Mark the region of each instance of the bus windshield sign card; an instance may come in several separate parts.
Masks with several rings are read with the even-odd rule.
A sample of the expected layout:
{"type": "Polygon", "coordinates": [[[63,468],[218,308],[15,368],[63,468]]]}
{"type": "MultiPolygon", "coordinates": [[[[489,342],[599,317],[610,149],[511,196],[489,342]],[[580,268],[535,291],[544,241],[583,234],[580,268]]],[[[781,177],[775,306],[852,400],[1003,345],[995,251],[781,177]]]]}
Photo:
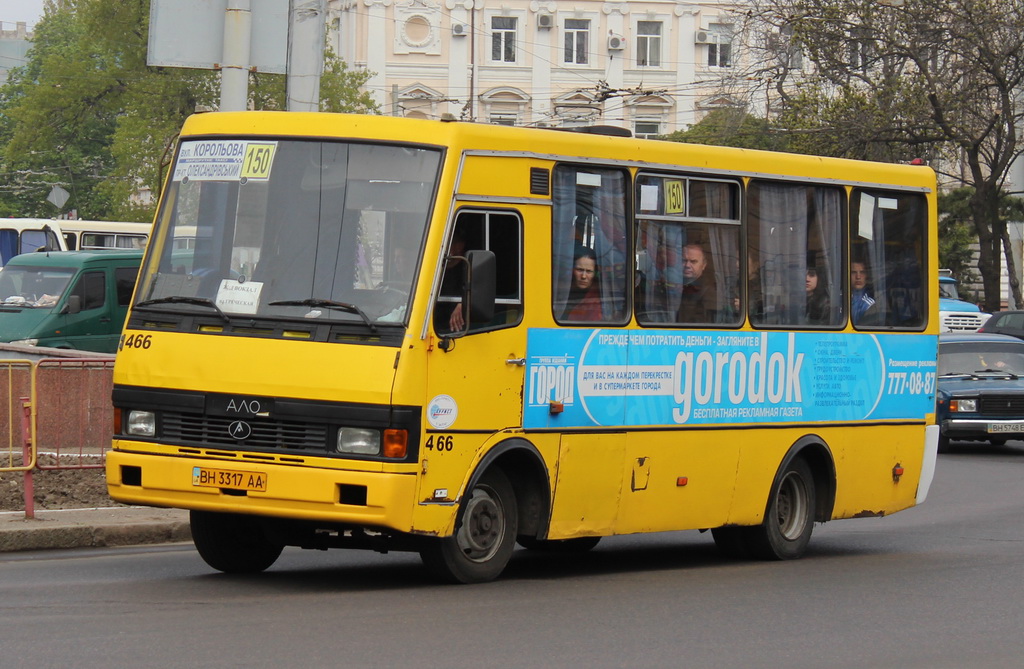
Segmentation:
{"type": "Polygon", "coordinates": [[[536,329],[529,332],[524,415],[524,427],[533,429],[599,426],[691,425],[750,423],[921,419],[934,410],[936,337],[925,335],[759,332],[684,331],[578,330],[536,329]],[[551,412],[552,403],[560,403],[561,412],[551,412]]]}

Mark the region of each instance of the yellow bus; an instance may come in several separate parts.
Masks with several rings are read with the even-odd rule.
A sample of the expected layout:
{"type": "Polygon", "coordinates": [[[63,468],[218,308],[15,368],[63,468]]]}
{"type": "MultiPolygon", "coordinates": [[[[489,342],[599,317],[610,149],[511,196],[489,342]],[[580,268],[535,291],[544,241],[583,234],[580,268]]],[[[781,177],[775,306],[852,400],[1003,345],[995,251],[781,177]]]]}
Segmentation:
{"type": "Polygon", "coordinates": [[[60,225],[68,250],[97,250],[113,248],[118,249],[144,249],[153,225],[146,223],[78,220],[61,220],[60,225]]]}
{"type": "Polygon", "coordinates": [[[655,141],[603,134],[355,115],[243,112],[196,115],[185,122],[114,367],[116,434],[105,467],[111,496],[120,502],[189,509],[195,546],[209,566],[225,572],[256,572],[271,566],[285,546],[418,551],[429,570],[452,582],[481,582],[498,577],[516,548],[586,550],[608,535],[705,529],[726,555],[788,560],[804,554],[814,522],[891,514],[924,501],[934,472],[938,433],[934,413],[937,317],[936,182],[931,169],[655,141]]]}

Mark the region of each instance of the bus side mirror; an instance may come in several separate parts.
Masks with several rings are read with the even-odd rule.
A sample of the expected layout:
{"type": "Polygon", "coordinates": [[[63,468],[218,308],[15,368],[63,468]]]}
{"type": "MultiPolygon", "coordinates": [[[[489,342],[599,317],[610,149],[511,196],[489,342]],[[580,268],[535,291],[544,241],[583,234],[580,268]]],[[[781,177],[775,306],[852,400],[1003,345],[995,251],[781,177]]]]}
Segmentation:
{"type": "Polygon", "coordinates": [[[494,317],[494,313],[496,290],[496,258],[494,252],[486,250],[472,250],[467,253],[469,273],[465,303],[469,304],[468,324],[489,323],[494,317]]]}
{"type": "Polygon", "coordinates": [[[70,295],[60,313],[63,314],[78,314],[81,310],[81,295],[70,295]]]}

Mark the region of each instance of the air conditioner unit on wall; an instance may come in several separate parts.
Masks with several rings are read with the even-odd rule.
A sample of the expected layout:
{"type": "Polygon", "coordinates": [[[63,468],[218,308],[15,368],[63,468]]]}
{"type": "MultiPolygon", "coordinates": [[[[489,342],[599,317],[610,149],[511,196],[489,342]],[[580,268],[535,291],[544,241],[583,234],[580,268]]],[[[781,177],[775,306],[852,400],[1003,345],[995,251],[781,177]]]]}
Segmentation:
{"type": "Polygon", "coordinates": [[[541,12],[537,14],[537,25],[539,29],[550,29],[554,27],[555,19],[553,14],[546,12],[541,12]]]}
{"type": "Polygon", "coordinates": [[[702,30],[698,30],[695,34],[695,44],[711,44],[716,42],[716,35],[710,31],[702,30]]]}
{"type": "Polygon", "coordinates": [[[608,37],[608,50],[623,50],[625,47],[625,39],[621,35],[617,35],[613,34],[608,37]]]}
{"type": "Polygon", "coordinates": [[[461,37],[465,36],[468,32],[468,26],[464,24],[457,23],[452,25],[452,37],[461,37]]]}

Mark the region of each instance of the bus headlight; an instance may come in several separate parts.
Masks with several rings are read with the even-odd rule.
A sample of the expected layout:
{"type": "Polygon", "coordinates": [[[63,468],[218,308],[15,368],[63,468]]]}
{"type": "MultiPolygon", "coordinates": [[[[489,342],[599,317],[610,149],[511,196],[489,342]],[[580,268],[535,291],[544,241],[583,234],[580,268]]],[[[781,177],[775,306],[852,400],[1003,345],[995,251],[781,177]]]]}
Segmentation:
{"type": "Polygon", "coordinates": [[[955,412],[977,412],[977,399],[958,399],[950,401],[950,411],[955,412]]]}
{"type": "Polygon", "coordinates": [[[380,434],[379,430],[348,427],[341,427],[338,432],[336,450],[340,453],[346,453],[370,455],[378,455],[380,451],[380,434]]]}
{"type": "Polygon", "coordinates": [[[154,413],[149,411],[131,410],[128,415],[127,430],[128,435],[151,437],[155,436],[155,427],[156,421],[154,413]]]}
{"type": "Polygon", "coordinates": [[[38,338],[33,338],[29,339],[24,339],[14,340],[9,343],[16,344],[30,345],[34,346],[38,345],[38,338]]]}

